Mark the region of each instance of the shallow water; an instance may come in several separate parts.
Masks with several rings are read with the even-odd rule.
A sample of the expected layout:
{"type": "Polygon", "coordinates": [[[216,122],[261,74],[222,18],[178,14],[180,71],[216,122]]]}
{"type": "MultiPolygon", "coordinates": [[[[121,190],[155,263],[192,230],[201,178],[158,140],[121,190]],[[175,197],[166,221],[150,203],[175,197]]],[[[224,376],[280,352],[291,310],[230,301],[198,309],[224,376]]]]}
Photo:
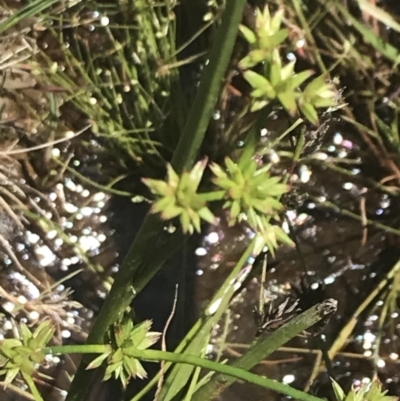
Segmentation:
{"type": "MultiPolygon", "coordinates": [[[[130,199],[108,194],[81,181],[68,171],[48,186],[35,181],[35,169],[39,178],[47,171],[57,167],[44,163],[44,152],[36,152],[22,159],[8,161],[12,167],[12,174],[0,170],[7,178],[7,186],[13,190],[4,198],[10,202],[13,194],[21,203],[29,203],[32,212],[59,223],[63,232],[42,229],[33,217],[21,226],[0,208],[0,233],[5,241],[1,245],[2,265],[0,271],[1,286],[19,302],[2,299],[1,306],[15,317],[31,323],[36,322],[38,305],[57,305],[62,301],[68,303],[65,314],[55,308],[42,311],[59,320],[59,340],[66,344],[83,342],[109,288],[108,278],[116,273],[148,209],[148,203],[134,204],[130,199]],[[83,271],[59,285],[44,302],[40,302],[40,293],[79,269],[83,271]],[[6,247],[8,242],[15,253],[15,261],[6,247]],[[73,294],[63,294],[67,286],[74,290],[73,294]],[[14,307],[19,304],[23,307],[18,312],[14,307]],[[83,307],[73,304],[71,300],[78,301],[83,307]]],[[[305,275],[313,282],[323,281],[326,286],[326,296],[339,300],[338,310],[324,330],[328,346],[357,308],[398,260],[400,256],[398,234],[389,234],[381,228],[370,226],[366,229],[361,222],[339,212],[342,208],[393,228],[399,228],[399,198],[375,184],[389,175],[384,161],[371,152],[360,134],[343,121],[327,118],[326,125],[317,133],[308,133],[309,138],[317,137],[317,141],[309,144],[308,159],[294,168],[291,182],[303,196],[286,211],[297,238],[300,249],[280,248],[270,263],[265,289],[265,296],[283,296],[289,293],[292,284],[305,275]],[[329,169],[322,164],[324,160],[334,162],[337,167],[348,170],[349,174],[329,169]],[[334,210],[326,204],[326,200],[340,207],[334,210]]],[[[169,330],[168,344],[172,348],[186,332],[206,302],[220,286],[248,244],[249,232],[242,226],[228,227],[223,211],[218,211],[219,221],[217,227],[208,227],[203,238],[195,238],[184,250],[167,263],[135,301],[136,312],[140,318],[153,318],[155,330],[162,330],[171,310],[177,281],[185,297],[179,320],[169,330]]],[[[354,337],[334,359],[329,374],[348,390],[350,385],[369,380],[375,371],[392,395],[400,395],[398,366],[400,325],[398,311],[391,312],[383,329],[379,328],[379,319],[384,307],[381,300],[358,317],[354,337]]],[[[309,379],[316,359],[317,339],[301,337],[293,340],[253,371],[303,389],[309,379]]],[[[117,161],[107,158],[103,142],[92,135],[86,134],[53,149],[63,162],[68,160],[79,173],[104,186],[120,167],[117,161]]],[[[241,354],[252,341],[256,331],[252,310],[258,301],[260,290],[259,279],[253,279],[235,300],[231,309],[230,332],[223,351],[224,357],[234,358],[241,354]]],[[[73,374],[78,358],[49,361],[45,372],[57,378],[54,386],[45,388],[46,400],[62,400],[70,383],[64,371],[73,374]]],[[[236,384],[221,395],[220,400],[277,399],[286,398],[246,384],[236,384]]],[[[322,397],[332,396],[328,373],[324,369],[312,384],[313,393],[322,397]]],[[[68,103],[61,107],[62,117],[78,131],[85,118],[68,103]]],[[[281,148],[263,155],[263,161],[273,161],[275,174],[282,174],[289,167],[279,155],[281,148]]],[[[118,385],[112,384],[97,385],[92,398],[106,400],[115,398],[118,385]]],[[[262,135],[264,144],[273,139],[287,121],[269,121],[262,135]]],[[[138,177],[133,173],[117,187],[122,191],[138,192],[138,177]]],[[[220,344],[223,320],[215,330],[209,347],[211,356],[215,355],[220,344]]],[[[6,317],[2,322],[1,335],[11,335],[12,321],[6,317]]],[[[0,390],[1,399],[17,400],[13,394],[0,390]]],[[[365,109],[362,104],[354,108],[362,120],[365,109]]],[[[42,36],[42,45],[56,51],[42,36]]],[[[94,43],[97,36],[86,32],[94,43]]],[[[216,125],[221,112],[215,112],[216,125]]],[[[288,143],[284,150],[292,149],[288,143]]]]}
{"type": "MultiPolygon", "coordinates": [[[[328,347],[365,298],[376,288],[380,281],[400,258],[398,239],[372,227],[365,229],[360,222],[318,205],[315,200],[334,202],[338,206],[357,213],[362,199],[366,202],[366,213],[369,218],[392,226],[399,218],[396,202],[392,196],[379,192],[368,184],[370,177],[378,180],[384,172],[376,166],[369,164],[369,154],[345,124],[335,124],[328,130],[321,148],[311,161],[296,168],[297,175],[291,182],[300,182],[301,188],[309,194],[303,204],[286,213],[296,234],[298,249],[282,247],[277,251],[275,259],[269,259],[271,267],[268,271],[265,296],[274,297],[280,294],[288,294],[293,283],[298,283],[305,274],[310,283],[325,282],[325,297],[338,299],[338,310],[323,331],[328,347]],[[322,155],[329,157],[355,159],[354,166],[345,165],[354,175],[346,177],[315,164],[315,159],[323,159],[322,155]]],[[[383,302],[375,306],[376,301],[358,318],[353,340],[349,341],[333,361],[329,374],[323,369],[311,386],[313,393],[326,398],[331,393],[330,375],[347,389],[353,383],[369,380],[375,372],[392,394],[399,394],[398,353],[398,331],[400,324],[397,311],[389,316],[379,345],[378,322],[383,302]],[[395,330],[390,333],[389,325],[395,330]]],[[[202,248],[197,289],[201,301],[212,293],[215,284],[227,275],[247,243],[245,235],[237,229],[228,229],[223,223],[220,230],[213,230],[218,236],[220,243],[210,244],[206,237],[202,248]]],[[[274,353],[268,361],[253,370],[258,373],[263,374],[301,389],[306,387],[317,356],[308,350],[320,348],[317,338],[298,338],[291,341],[283,351],[274,353]]],[[[258,303],[260,288],[259,280],[253,279],[231,307],[231,323],[224,356],[239,355],[253,339],[256,329],[251,310],[258,303]]],[[[285,397],[259,389],[248,384],[237,384],[221,395],[220,400],[271,399],[281,399],[285,397]]],[[[217,352],[220,340],[218,334],[213,339],[213,350],[217,352]]],[[[221,322],[220,335],[225,322],[221,322]]]]}

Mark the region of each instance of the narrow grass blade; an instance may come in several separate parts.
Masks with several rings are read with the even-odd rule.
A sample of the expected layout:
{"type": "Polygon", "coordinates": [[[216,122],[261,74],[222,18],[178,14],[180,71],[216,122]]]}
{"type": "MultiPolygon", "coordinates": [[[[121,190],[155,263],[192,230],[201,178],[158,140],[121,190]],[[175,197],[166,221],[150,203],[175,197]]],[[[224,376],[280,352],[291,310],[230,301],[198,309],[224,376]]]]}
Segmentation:
{"type": "MultiPolygon", "coordinates": [[[[236,360],[232,366],[247,370],[251,369],[287,342],[319,321],[325,316],[336,311],[337,301],[330,299],[316,305],[277,330],[268,337],[255,342],[246,354],[236,360]]],[[[200,401],[213,399],[226,388],[234,383],[235,379],[231,377],[227,377],[218,373],[203,387],[194,394],[193,401],[200,401]]]]}

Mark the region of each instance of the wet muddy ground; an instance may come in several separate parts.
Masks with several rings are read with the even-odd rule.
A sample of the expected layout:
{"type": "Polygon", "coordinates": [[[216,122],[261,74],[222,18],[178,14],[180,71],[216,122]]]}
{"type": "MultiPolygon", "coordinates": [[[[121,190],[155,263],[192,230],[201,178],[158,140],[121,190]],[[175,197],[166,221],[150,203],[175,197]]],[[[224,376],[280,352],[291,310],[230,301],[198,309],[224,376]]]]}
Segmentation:
{"type": "MultiPolygon", "coordinates": [[[[92,185],[62,166],[67,163],[83,176],[105,186],[121,166],[104,151],[104,142],[87,131],[80,136],[43,150],[0,154],[1,202],[0,206],[1,304],[4,314],[0,335],[11,335],[11,316],[34,324],[43,313],[57,324],[58,342],[83,343],[110,285],[108,278],[115,274],[148,209],[148,203],[133,203],[130,196],[115,195],[92,185]],[[55,163],[50,157],[56,157],[62,164],[55,163]]],[[[265,297],[285,297],[304,275],[311,284],[324,282],[326,297],[338,299],[338,310],[323,331],[328,347],[365,299],[375,290],[400,258],[399,230],[400,223],[398,182],[388,190],[379,186],[391,173],[386,160],[371,149],[363,136],[341,118],[326,121],[320,142],[302,163],[294,167],[291,183],[301,194],[292,204],[287,204],[286,217],[292,226],[298,248],[281,247],[270,261],[266,284],[261,284],[258,277],[250,281],[233,303],[230,313],[215,330],[209,349],[210,358],[220,352],[226,358],[236,358],[253,341],[256,330],[252,310],[258,301],[261,288],[265,288],[265,297]],[[229,336],[222,338],[223,327],[229,327],[229,336]],[[362,218],[379,223],[364,226],[362,218]],[[347,212],[363,217],[358,221],[347,212]],[[329,169],[324,162],[331,162],[329,169]]],[[[249,234],[244,227],[228,227],[224,214],[220,212],[218,226],[205,228],[204,235],[191,241],[186,249],[168,262],[135,302],[136,311],[140,318],[153,318],[156,330],[161,330],[171,310],[177,282],[185,293],[185,304],[180,312],[186,324],[171,328],[169,342],[171,347],[179,341],[232,268],[248,244],[249,234]]],[[[386,321],[380,322],[388,292],[398,282],[390,281],[371,304],[357,318],[354,334],[333,360],[328,372],[324,367],[310,386],[313,393],[322,397],[331,397],[330,375],[347,389],[351,384],[364,382],[376,374],[393,395],[400,395],[398,366],[400,354],[398,300],[394,299],[394,310],[386,311],[386,321]]],[[[317,337],[298,337],[253,370],[301,389],[307,386],[317,359],[320,342],[317,337]]],[[[13,114],[19,96],[6,96],[7,112],[1,116],[9,123],[4,124],[1,151],[13,151],[31,146],[44,137],[40,131],[34,139],[21,135],[19,129],[31,130],[32,116],[25,108],[23,115],[13,114]]],[[[69,385],[67,374],[75,371],[77,358],[65,358],[60,365],[58,360],[49,360],[45,372],[57,378],[52,385],[43,385],[46,400],[62,400],[69,385]]],[[[246,384],[235,384],[221,396],[221,400],[240,401],[286,398],[246,384]]],[[[126,194],[141,192],[139,180],[135,171],[113,188],[126,194]]],[[[62,109],[62,119],[78,130],[84,126],[84,118],[67,103],[62,109]]],[[[280,164],[279,150],[265,155],[265,161],[274,160],[277,173],[286,167],[280,164]]],[[[96,392],[106,401],[116,397],[112,387],[105,385],[96,392]]],[[[34,100],[46,108],[47,96],[36,89],[34,100]]],[[[15,394],[0,390],[1,400],[20,400],[15,394]]],[[[274,135],[274,124],[263,133],[265,142],[274,135]]],[[[32,85],[31,76],[13,79],[32,85]]],[[[21,91],[7,81],[7,90],[21,91]]]]}

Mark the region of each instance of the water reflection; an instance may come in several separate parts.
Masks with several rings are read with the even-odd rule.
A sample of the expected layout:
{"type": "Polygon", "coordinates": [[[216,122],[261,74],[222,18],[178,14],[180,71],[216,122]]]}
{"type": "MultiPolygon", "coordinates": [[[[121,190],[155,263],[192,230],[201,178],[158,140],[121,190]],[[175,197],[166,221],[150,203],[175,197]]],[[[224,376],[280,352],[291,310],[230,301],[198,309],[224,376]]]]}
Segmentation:
{"type": "MultiPolygon", "coordinates": [[[[339,299],[339,310],[325,330],[328,345],[352,315],[366,294],[374,288],[382,273],[382,262],[386,270],[391,268],[399,256],[395,249],[389,250],[390,257],[378,255],[387,248],[385,235],[370,227],[367,240],[363,244],[363,229],[358,222],[328,211],[323,211],[318,203],[308,200],[299,209],[287,211],[286,215],[296,234],[301,254],[296,250],[285,248],[279,249],[275,259],[267,259],[272,266],[268,273],[264,297],[274,299],[280,294],[287,294],[291,287],[305,273],[314,279],[310,286],[318,286],[321,279],[326,286],[327,296],[339,299]],[[381,266],[378,270],[371,262],[379,259],[381,266]]],[[[350,174],[345,176],[321,167],[310,160],[310,164],[301,164],[291,179],[291,183],[300,185],[321,203],[334,198],[335,203],[347,209],[358,208],[360,196],[366,198],[369,211],[377,215],[392,206],[388,193],[375,196],[371,188],[364,179],[368,168],[357,154],[362,147],[350,130],[340,130],[336,127],[331,127],[326,139],[315,158],[322,161],[330,158],[343,159],[350,174]],[[352,162],[346,162],[351,157],[352,162]]],[[[378,326],[384,304],[382,303],[368,316],[362,318],[356,328],[355,339],[347,343],[333,361],[333,377],[343,383],[366,383],[376,369],[380,373],[381,380],[389,382],[398,381],[397,368],[393,363],[398,361],[398,345],[392,341],[396,337],[389,331],[381,331],[378,326]]],[[[230,228],[225,226],[222,216],[216,233],[224,232],[218,236],[219,242],[209,243],[204,247],[208,252],[199,257],[202,274],[198,279],[200,303],[223,279],[222,270],[227,275],[233,264],[231,258],[234,253],[238,258],[250,236],[238,227],[230,228]],[[217,263],[219,269],[209,268],[217,263]]],[[[300,388],[304,387],[309,378],[315,362],[314,350],[318,352],[318,346],[312,339],[296,338],[287,345],[290,351],[282,351],[271,357],[274,362],[259,365],[255,371],[300,388]]],[[[232,321],[227,341],[229,349],[225,350],[227,356],[241,355],[239,344],[250,344],[254,337],[255,328],[251,313],[252,307],[257,304],[260,285],[256,278],[248,283],[247,287],[234,302],[231,308],[232,321]]],[[[247,400],[250,394],[270,399],[286,398],[275,394],[259,390],[249,385],[236,385],[222,395],[222,400],[247,400]]],[[[312,391],[326,396],[331,381],[324,371],[313,384],[312,391]]],[[[211,342],[215,347],[222,332],[222,323],[211,342]]],[[[399,316],[396,311],[390,318],[397,321],[399,316]]],[[[262,134],[266,136],[268,132],[266,128],[262,134]]],[[[286,222],[285,231],[290,231],[286,222]]]]}

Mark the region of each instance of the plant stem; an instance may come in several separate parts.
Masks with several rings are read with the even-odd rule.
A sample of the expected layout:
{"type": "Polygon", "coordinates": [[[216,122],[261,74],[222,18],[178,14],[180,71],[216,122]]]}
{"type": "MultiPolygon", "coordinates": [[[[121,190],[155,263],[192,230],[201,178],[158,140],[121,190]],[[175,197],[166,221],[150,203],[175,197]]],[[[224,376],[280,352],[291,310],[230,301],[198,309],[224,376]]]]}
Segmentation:
{"type": "MultiPolygon", "coordinates": [[[[257,375],[240,368],[212,361],[192,355],[175,353],[163,351],[149,350],[138,352],[137,357],[144,360],[151,361],[158,361],[162,360],[170,362],[190,365],[203,368],[212,371],[219,372],[226,380],[228,375],[231,381],[233,378],[243,380],[248,382],[286,395],[301,401],[322,401],[322,399],[313,396],[276,381],[263,377],[257,375]]],[[[212,398],[202,398],[204,401],[212,398]]]]}
{"type": "Polygon", "coordinates": [[[43,353],[48,354],[102,354],[111,350],[111,346],[102,344],[92,344],[94,345],[87,344],[82,345],[70,345],[52,346],[46,347],[42,349],[43,353]]]}
{"type": "MultiPolygon", "coordinates": [[[[158,270],[167,258],[177,251],[186,239],[180,229],[172,235],[163,230],[164,224],[159,218],[153,215],[148,215],[130,248],[110,291],[88,337],[87,343],[98,344],[104,342],[104,336],[110,325],[117,320],[131,302],[136,294],[141,291],[158,270]],[[149,253],[149,249],[158,251],[149,253]]],[[[246,0],[229,0],[226,4],[226,8],[211,51],[208,64],[205,69],[193,104],[172,161],[173,168],[179,173],[185,168],[190,169],[196,156],[215,106],[223,79],[235,41],[246,0]]],[[[89,385],[92,373],[86,370],[86,366],[90,363],[90,358],[83,358],[65,401],[84,401],[89,392],[89,385]]]]}
{"type": "Polygon", "coordinates": [[[179,142],[171,163],[173,167],[178,174],[182,172],[185,167],[192,165],[195,159],[202,142],[221,89],[221,83],[229,63],[232,51],[235,43],[239,25],[242,18],[244,7],[247,1],[243,0],[227,0],[221,23],[215,38],[214,44],[210,52],[209,61],[204,70],[198,90],[185,125],[179,142]]]}
{"type": "MultiPolygon", "coordinates": [[[[301,401],[322,401],[320,399],[286,385],[270,379],[256,375],[239,367],[230,366],[225,364],[211,361],[207,359],[191,355],[148,349],[135,352],[131,350],[130,356],[146,361],[165,361],[173,363],[185,364],[206,369],[234,378],[246,381],[253,384],[287,395],[301,401]]],[[[42,351],[52,353],[88,353],[86,352],[101,353],[109,346],[95,345],[84,345],[82,346],[72,345],[70,346],[61,346],[47,347],[42,351]]],[[[42,400],[40,397],[38,400],[42,400]]]]}

